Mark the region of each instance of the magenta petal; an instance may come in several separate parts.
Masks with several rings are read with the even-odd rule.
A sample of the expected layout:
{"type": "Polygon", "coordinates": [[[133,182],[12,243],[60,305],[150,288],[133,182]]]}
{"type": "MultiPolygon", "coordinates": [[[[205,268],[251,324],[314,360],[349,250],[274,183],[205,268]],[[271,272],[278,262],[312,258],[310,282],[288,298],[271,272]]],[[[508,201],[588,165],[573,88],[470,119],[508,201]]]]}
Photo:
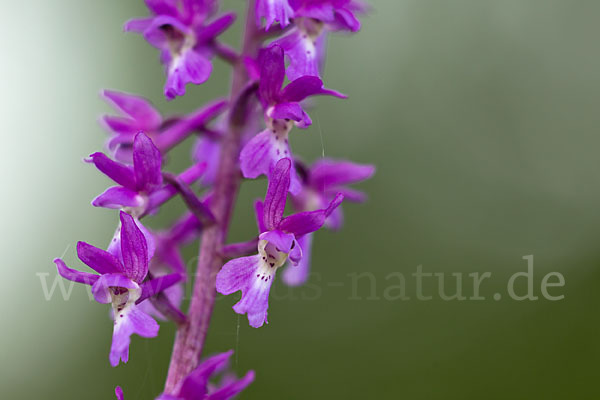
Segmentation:
{"type": "Polygon", "coordinates": [[[305,113],[302,108],[298,103],[291,103],[286,102],[275,104],[268,112],[269,117],[276,119],[287,119],[292,120],[298,122],[303,121],[305,113]]]}
{"type": "Polygon", "coordinates": [[[124,269],[127,276],[134,281],[139,283],[143,281],[147,274],[148,270],[148,247],[144,235],[137,225],[133,218],[122,210],[120,213],[121,227],[121,251],[124,269]]]}
{"type": "Polygon", "coordinates": [[[310,37],[303,35],[299,30],[295,30],[286,36],[274,42],[279,45],[284,49],[285,55],[289,58],[290,63],[286,71],[287,76],[291,82],[305,75],[312,76],[319,76],[319,61],[317,48],[310,37]]]}
{"type": "Polygon", "coordinates": [[[141,207],[144,203],[143,198],[136,192],[121,186],[115,186],[109,188],[104,192],[98,196],[92,201],[92,205],[96,207],[100,207],[116,209],[127,207],[141,207]]]}
{"type": "Polygon", "coordinates": [[[195,145],[193,152],[193,159],[200,162],[206,162],[207,168],[202,178],[201,182],[205,185],[212,185],[216,178],[218,168],[221,145],[220,141],[215,140],[209,137],[204,136],[199,138],[195,145]]]}
{"type": "Polygon", "coordinates": [[[329,187],[355,183],[369,178],[375,173],[375,167],[371,165],[363,165],[345,161],[339,161],[328,159],[323,159],[316,162],[311,168],[309,180],[310,185],[322,191],[329,187]]]}
{"type": "Polygon", "coordinates": [[[149,18],[136,18],[129,20],[124,24],[123,28],[125,32],[133,32],[142,34],[144,31],[150,27],[154,19],[153,16],[149,18]]]}
{"type": "Polygon", "coordinates": [[[206,399],[205,397],[209,389],[208,384],[211,377],[214,373],[221,371],[226,368],[233,352],[231,349],[230,351],[214,355],[202,361],[195,370],[192,371],[185,379],[179,392],[179,398],[188,399],[206,399]]]}
{"type": "Polygon", "coordinates": [[[281,231],[292,233],[297,236],[301,236],[315,231],[321,228],[325,222],[326,218],[340,205],[343,200],[343,195],[338,194],[330,204],[327,209],[323,209],[309,212],[302,212],[288,216],[282,220],[278,227],[281,231]]]}
{"type": "Polygon", "coordinates": [[[274,22],[279,22],[281,27],[285,27],[289,24],[289,20],[294,16],[294,12],[291,6],[289,5],[288,0],[257,0],[256,5],[256,22],[259,27],[261,26],[261,20],[265,18],[265,29],[267,32],[274,22]]]}
{"type": "Polygon", "coordinates": [[[240,154],[240,162],[243,175],[247,178],[256,178],[263,174],[267,175],[270,169],[270,165],[273,163],[272,156],[275,139],[272,138],[273,134],[268,130],[266,130],[256,135],[245,145],[240,154]]]}
{"type": "Polygon", "coordinates": [[[293,81],[284,88],[281,96],[283,101],[294,102],[299,102],[310,96],[319,95],[329,95],[341,98],[345,98],[348,97],[336,91],[324,88],[322,80],[316,76],[303,76],[293,81]]]}
{"type": "Polygon", "coordinates": [[[115,323],[113,333],[112,343],[109,358],[111,365],[114,367],[118,365],[120,360],[126,363],[128,361],[130,340],[130,337],[133,333],[146,338],[155,337],[158,335],[159,326],[156,321],[135,306],[130,306],[123,310],[123,314],[115,314],[115,323]]]}
{"type": "Polygon", "coordinates": [[[326,227],[333,230],[338,230],[342,227],[344,218],[343,217],[343,213],[341,208],[335,208],[326,219],[325,224],[326,227]]]}
{"type": "Polygon", "coordinates": [[[236,313],[241,314],[247,313],[250,325],[257,328],[263,325],[267,321],[268,298],[269,292],[273,279],[269,279],[265,281],[257,277],[257,270],[261,261],[260,255],[256,255],[232,260],[225,264],[217,275],[216,282],[216,288],[219,293],[227,295],[242,290],[242,298],[233,308],[236,313]]]}
{"type": "Polygon", "coordinates": [[[115,391],[115,395],[117,399],[118,400],[124,400],[124,394],[122,388],[120,386],[116,386],[115,391]]]}
{"type": "Polygon", "coordinates": [[[202,27],[197,33],[197,42],[200,43],[205,42],[209,42],[213,40],[222,33],[234,23],[236,18],[236,13],[230,12],[221,16],[215,20],[208,24],[202,27]]]}
{"type": "Polygon", "coordinates": [[[304,284],[308,278],[310,270],[310,262],[312,243],[312,234],[306,234],[298,239],[297,242],[302,251],[302,255],[297,265],[289,265],[284,269],[282,278],[285,283],[290,286],[298,286],[304,284]]]}
{"type": "Polygon", "coordinates": [[[77,253],[80,260],[100,274],[123,273],[123,270],[120,262],[115,256],[108,252],[81,241],[77,243],[77,253]]]}
{"type": "Polygon", "coordinates": [[[135,136],[133,146],[133,162],[137,189],[149,193],[159,188],[162,184],[162,175],[161,168],[162,158],[160,152],[149,137],[141,131],[135,136]]]}
{"type": "Polygon", "coordinates": [[[335,21],[338,26],[342,28],[350,31],[355,32],[359,31],[361,27],[361,24],[354,14],[354,13],[347,9],[340,9],[335,11],[335,21]]]}
{"type": "Polygon", "coordinates": [[[104,274],[96,281],[92,287],[92,293],[96,301],[100,303],[107,304],[112,302],[110,287],[118,287],[130,289],[138,289],[139,287],[136,283],[120,273],[114,273],[110,274],[104,274]]]}
{"type": "Polygon", "coordinates": [[[185,93],[185,87],[187,83],[192,83],[198,85],[202,84],[209,78],[212,71],[212,65],[210,61],[195,51],[191,49],[186,51],[178,57],[174,59],[168,69],[167,78],[164,89],[164,94],[167,99],[171,100],[178,96],[183,96],[185,93]]]}
{"type": "Polygon", "coordinates": [[[277,102],[282,85],[285,78],[285,72],[284,53],[282,48],[276,44],[265,49],[261,50],[259,57],[260,71],[259,94],[262,100],[268,104],[277,102]]]}
{"type": "Polygon", "coordinates": [[[146,5],[151,12],[157,15],[164,15],[177,16],[179,12],[177,6],[177,0],[145,0],[146,5]]]}
{"type": "Polygon", "coordinates": [[[97,152],[90,155],[85,161],[93,163],[99,170],[120,185],[129,189],[134,190],[136,189],[134,172],[131,167],[112,160],[104,154],[100,152],[97,152]]]}
{"type": "Polygon", "coordinates": [[[265,240],[271,243],[276,246],[277,250],[286,253],[290,253],[293,244],[295,248],[295,238],[293,234],[283,232],[279,230],[272,230],[262,233],[259,237],[260,240],[265,240]]]}
{"type": "Polygon", "coordinates": [[[111,102],[118,109],[125,114],[140,122],[146,127],[158,127],[162,122],[162,118],[160,114],[148,101],[141,97],[125,93],[108,90],[104,90],[102,93],[105,98],[111,102]]]}
{"type": "Polygon", "coordinates": [[[93,285],[100,277],[99,275],[83,272],[78,271],[67,267],[61,258],[57,258],[52,261],[56,264],[58,271],[59,275],[66,279],[74,282],[81,283],[89,285],[93,285]]]}
{"type": "Polygon", "coordinates": [[[150,44],[158,49],[170,51],[170,46],[172,45],[179,46],[185,35],[192,33],[189,27],[173,16],[161,15],[152,19],[151,22],[143,32],[143,36],[150,44]]]}
{"type": "Polygon", "coordinates": [[[227,383],[207,396],[206,400],[227,400],[232,398],[237,395],[255,380],[255,375],[254,371],[248,371],[244,377],[238,380],[237,379],[233,381],[227,383]]]}
{"type": "MultiPolygon", "coordinates": [[[[269,176],[278,161],[283,158],[291,156],[291,152],[286,139],[278,136],[270,130],[266,129],[252,138],[243,148],[240,155],[240,162],[243,175],[247,178],[255,178],[263,174],[269,176]]],[[[289,191],[293,194],[298,194],[301,189],[301,184],[294,167],[291,171],[291,181],[289,191]]]]}
{"type": "Polygon", "coordinates": [[[223,266],[217,275],[216,282],[216,291],[222,294],[228,295],[240,290],[244,289],[258,267],[260,256],[254,255],[235,259],[228,262],[223,266]]]}
{"type": "Polygon", "coordinates": [[[259,233],[260,233],[264,232],[268,230],[264,222],[264,205],[262,201],[261,200],[257,200],[254,205],[255,211],[255,216],[259,233]]]}
{"type": "Polygon", "coordinates": [[[335,187],[325,192],[326,194],[335,193],[340,193],[344,195],[344,200],[357,203],[361,203],[366,201],[367,195],[363,192],[345,187],[335,187]]]}
{"type": "MultiPolygon", "coordinates": [[[[140,129],[138,123],[134,120],[130,118],[123,117],[109,116],[102,116],[101,122],[108,130],[119,134],[130,135],[137,133],[140,129]]],[[[109,142],[109,148],[113,149],[121,142],[126,142],[120,138],[111,138],[109,142]]]]}
{"type": "Polygon", "coordinates": [[[288,158],[284,158],[278,161],[269,177],[269,182],[267,192],[265,196],[264,206],[263,210],[264,214],[263,221],[268,230],[276,229],[282,218],[285,207],[287,195],[290,184],[290,170],[292,166],[292,161],[288,158]]]}
{"type": "Polygon", "coordinates": [[[144,300],[157,294],[162,291],[166,290],[182,280],[183,276],[179,273],[164,275],[145,282],[140,285],[142,292],[141,297],[135,303],[140,303],[144,300]]]}
{"type": "Polygon", "coordinates": [[[294,239],[294,241],[288,254],[288,258],[293,265],[298,265],[301,261],[304,255],[303,254],[303,250],[301,246],[300,247],[299,242],[294,239]]]}

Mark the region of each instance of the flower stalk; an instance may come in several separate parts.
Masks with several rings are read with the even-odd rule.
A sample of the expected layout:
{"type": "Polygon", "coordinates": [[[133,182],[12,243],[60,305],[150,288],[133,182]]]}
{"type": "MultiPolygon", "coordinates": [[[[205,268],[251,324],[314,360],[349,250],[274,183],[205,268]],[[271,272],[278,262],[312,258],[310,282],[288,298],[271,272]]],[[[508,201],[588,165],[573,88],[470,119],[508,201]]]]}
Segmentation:
{"type": "MultiPolygon", "coordinates": [[[[227,133],[222,140],[223,145],[219,162],[218,174],[215,183],[212,211],[217,223],[204,230],[201,237],[199,254],[192,296],[186,322],[180,325],[177,331],[164,391],[167,395],[177,392],[180,382],[197,366],[203,348],[211,318],[216,294],[215,285],[216,275],[223,263],[221,249],[225,242],[230,221],[241,178],[237,161],[241,146],[241,137],[244,121],[237,118],[229,117],[227,133]]],[[[248,4],[245,22],[243,46],[241,56],[237,58],[233,68],[233,76],[230,99],[230,104],[238,103],[238,99],[249,80],[243,61],[243,57],[255,57],[260,45],[260,37],[254,21],[255,0],[250,0],[248,4]]]]}

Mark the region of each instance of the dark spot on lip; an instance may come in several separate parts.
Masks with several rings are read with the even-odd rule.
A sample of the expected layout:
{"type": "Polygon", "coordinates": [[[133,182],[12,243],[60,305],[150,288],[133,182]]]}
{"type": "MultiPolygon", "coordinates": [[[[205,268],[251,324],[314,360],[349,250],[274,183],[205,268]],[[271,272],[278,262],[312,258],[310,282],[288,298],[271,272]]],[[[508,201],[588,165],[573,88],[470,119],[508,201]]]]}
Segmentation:
{"type": "Polygon", "coordinates": [[[275,263],[269,263],[272,268],[274,267],[275,263]]]}

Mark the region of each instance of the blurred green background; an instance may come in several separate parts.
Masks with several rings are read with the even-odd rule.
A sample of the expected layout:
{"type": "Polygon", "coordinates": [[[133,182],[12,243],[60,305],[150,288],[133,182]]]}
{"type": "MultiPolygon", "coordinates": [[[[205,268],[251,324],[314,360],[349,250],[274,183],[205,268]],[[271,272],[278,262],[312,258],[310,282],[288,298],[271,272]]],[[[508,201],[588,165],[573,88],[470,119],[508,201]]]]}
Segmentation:
{"type": "MultiPolygon", "coordinates": [[[[378,165],[376,177],[360,186],[371,195],[366,205],[345,205],[346,225],[340,233],[318,232],[313,255],[313,275],[308,287],[289,290],[278,279],[271,298],[268,327],[252,329],[230,309],[239,295],[218,299],[207,343],[207,353],[237,349],[234,367],[240,373],[254,368],[258,378],[241,398],[319,399],[332,398],[357,399],[598,399],[600,318],[598,311],[600,200],[599,162],[600,90],[600,2],[591,0],[376,0],[358,35],[331,37],[325,76],[326,85],[349,94],[350,100],[320,98],[311,114],[316,124],[306,132],[295,131],[290,138],[295,152],[312,161],[323,154],[378,165]],[[472,296],[468,272],[493,273],[480,289],[485,301],[417,301],[411,275],[420,264],[426,272],[444,272],[465,274],[464,293],[472,296]],[[539,297],[541,278],[553,270],[564,275],[567,284],[550,292],[565,295],[562,301],[513,301],[506,296],[506,283],[512,274],[526,269],[525,255],[535,255],[534,289],[539,297]],[[383,299],[384,289],[397,282],[385,278],[396,271],[406,275],[409,301],[383,299]],[[350,273],[372,272],[377,299],[371,299],[369,278],[360,281],[355,301],[350,273]]],[[[131,17],[148,15],[141,0],[33,0],[20,2],[2,1],[4,20],[0,27],[2,94],[0,98],[2,190],[2,328],[0,332],[0,397],[7,399],[110,399],[116,384],[123,386],[126,400],[151,399],[162,390],[174,334],[173,325],[163,322],[158,339],[133,338],[130,362],[113,369],[107,361],[112,329],[107,307],[90,301],[84,287],[76,285],[68,302],[57,293],[46,302],[38,274],[45,273],[50,284],[56,275],[52,259],[63,254],[68,264],[79,266],[73,247],[78,239],[102,246],[108,243],[116,223],[116,213],[90,207],[89,202],[109,181],[80,160],[103,145],[106,136],[95,120],[110,109],[96,95],[104,87],[146,95],[165,113],[187,112],[228,90],[229,70],[217,60],[211,81],[200,87],[188,87],[188,95],[167,104],[161,94],[164,79],[157,52],[136,35],[122,33],[122,23],[131,17]]],[[[244,186],[235,212],[232,240],[244,240],[254,233],[250,200],[265,193],[264,180],[244,186]]],[[[169,168],[177,172],[187,164],[190,141],[171,158],[169,168]]],[[[183,208],[178,199],[150,226],[159,227],[183,208]]],[[[223,7],[243,10],[243,0],[227,0],[223,7]]],[[[224,36],[236,45],[240,25],[224,36]]],[[[430,278],[424,293],[437,294],[436,281],[430,278]]],[[[196,245],[186,249],[186,259],[194,260],[196,245]]],[[[516,288],[521,294],[527,286],[522,280],[516,288]]]]}

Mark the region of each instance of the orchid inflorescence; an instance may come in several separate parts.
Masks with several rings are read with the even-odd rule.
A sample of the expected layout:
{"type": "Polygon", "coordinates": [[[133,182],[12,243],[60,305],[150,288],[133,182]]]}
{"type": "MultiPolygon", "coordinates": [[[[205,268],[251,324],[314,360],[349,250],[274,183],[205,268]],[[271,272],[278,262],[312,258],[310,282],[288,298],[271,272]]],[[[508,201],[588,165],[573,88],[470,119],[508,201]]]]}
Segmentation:
{"type": "MultiPolygon", "coordinates": [[[[358,31],[361,25],[355,14],[365,11],[365,6],[353,0],[249,0],[242,48],[240,52],[219,41],[219,35],[235,22],[235,13],[218,14],[218,0],[145,0],[151,16],[127,21],[125,31],[139,33],[158,50],[167,75],[163,93],[168,101],[185,94],[187,84],[202,84],[211,76],[213,56],[220,57],[233,67],[233,83],[229,100],[219,99],[183,117],[164,118],[145,98],[108,89],[101,94],[120,114],[101,118],[110,135],[106,146],[110,156],[98,151],[84,159],[116,183],[92,200],[93,206],[119,210],[119,225],[106,250],[81,242],[76,245],[78,258],[97,273],[82,272],[68,267],[60,257],[54,261],[62,278],[89,285],[96,302],[110,304],[114,328],[109,360],[113,367],[128,361],[131,334],[152,338],[159,334],[158,320],[171,320],[179,325],[164,391],[158,399],[228,399],[239,393],[255,379],[253,370],[238,380],[226,371],[232,350],[199,361],[217,291],[225,296],[241,291],[241,299],[232,309],[239,314],[246,314],[251,327],[259,328],[267,322],[269,291],[279,268],[283,267],[283,281],[290,286],[302,285],[308,279],[313,233],[324,226],[334,230],[342,226],[342,201],[363,202],[366,195],[346,186],[371,177],[375,167],[322,158],[309,167],[291,152],[289,133],[296,127],[302,129],[313,123],[305,110],[307,97],[323,95],[345,98],[343,94],[324,87],[321,77],[327,34],[333,31],[358,31]],[[235,198],[242,180],[264,176],[269,180],[265,197],[254,204],[259,233],[244,243],[225,244],[225,240],[235,198]],[[151,231],[140,221],[159,212],[163,204],[179,194],[188,211],[164,231],[151,231]],[[180,310],[187,273],[180,247],[199,238],[201,246],[188,313],[180,310]],[[177,175],[163,170],[166,153],[192,135],[199,136],[192,150],[193,165],[177,175]],[[288,196],[296,213],[284,217],[288,196]],[[219,384],[209,382],[214,374],[226,374],[219,384]],[[204,188],[201,196],[195,186],[204,188]]],[[[117,386],[114,394],[122,400],[124,391],[117,386]]]]}

